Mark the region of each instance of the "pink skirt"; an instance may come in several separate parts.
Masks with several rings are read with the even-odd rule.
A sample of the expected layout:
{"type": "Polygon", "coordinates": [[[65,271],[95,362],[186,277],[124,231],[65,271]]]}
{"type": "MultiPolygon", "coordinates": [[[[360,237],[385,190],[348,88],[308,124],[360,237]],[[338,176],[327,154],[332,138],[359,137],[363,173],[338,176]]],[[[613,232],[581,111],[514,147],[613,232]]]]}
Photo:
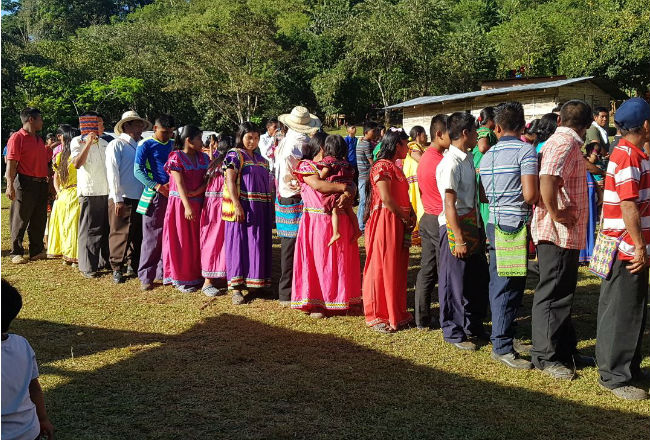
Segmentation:
{"type": "Polygon", "coordinates": [[[201,259],[201,274],[204,278],[217,279],[226,279],[226,260],[224,243],[225,229],[225,223],[221,217],[221,212],[222,200],[221,196],[206,196],[201,216],[200,227],[201,259]]]}

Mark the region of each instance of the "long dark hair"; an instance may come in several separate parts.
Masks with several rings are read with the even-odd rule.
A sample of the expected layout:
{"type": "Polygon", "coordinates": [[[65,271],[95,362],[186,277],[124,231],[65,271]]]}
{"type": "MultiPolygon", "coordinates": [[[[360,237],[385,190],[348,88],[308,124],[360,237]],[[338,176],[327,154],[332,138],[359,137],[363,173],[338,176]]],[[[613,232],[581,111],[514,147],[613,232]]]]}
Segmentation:
{"type": "Polygon", "coordinates": [[[536,134],[536,138],[534,144],[535,147],[541,143],[549,139],[557,129],[557,118],[554,119],[550,117],[542,117],[536,125],[534,132],[536,134]]]}
{"type": "Polygon", "coordinates": [[[316,155],[323,149],[324,149],[325,141],[328,135],[325,131],[319,130],[315,134],[311,136],[309,141],[306,145],[304,149],[303,159],[309,160],[313,160],[316,155]]]}
{"type": "Polygon", "coordinates": [[[235,144],[235,148],[244,148],[243,141],[244,136],[249,133],[256,133],[261,134],[260,130],[257,125],[249,121],[247,121],[242,123],[239,127],[236,135],[235,144]]]}
{"type": "Polygon", "coordinates": [[[195,126],[191,125],[185,125],[185,126],[178,128],[176,134],[174,141],[174,150],[183,150],[186,139],[192,139],[201,134],[202,133],[201,129],[195,126]]]}
{"type": "Polygon", "coordinates": [[[488,121],[493,120],[494,120],[495,116],[495,111],[494,107],[488,106],[481,110],[478,118],[476,119],[477,127],[483,126],[487,125],[488,121]]]}
{"type": "Polygon", "coordinates": [[[231,146],[226,142],[219,142],[216,152],[217,153],[213,158],[208,167],[205,177],[205,181],[208,182],[214,177],[222,173],[221,166],[225,157],[226,153],[230,150],[231,146]]]}
{"type": "MultiPolygon", "coordinates": [[[[378,161],[382,159],[393,160],[400,142],[408,139],[408,137],[402,129],[393,129],[391,128],[382,139],[380,149],[377,155],[377,159],[373,167],[375,166],[378,161]]],[[[372,197],[371,184],[370,181],[366,184],[366,204],[365,206],[363,222],[366,223],[370,215],[370,209],[372,206],[372,197]]]]}
{"type": "Polygon", "coordinates": [[[339,160],[345,160],[347,152],[347,145],[345,141],[342,136],[338,135],[328,135],[325,141],[324,151],[325,155],[334,157],[339,160]]]}
{"type": "Polygon", "coordinates": [[[417,125],[412,127],[409,133],[410,140],[415,142],[418,136],[425,132],[425,131],[424,127],[417,125]]]}
{"type": "Polygon", "coordinates": [[[66,124],[61,124],[57,130],[56,135],[61,135],[62,139],[59,165],[57,171],[60,182],[65,185],[67,183],[69,176],[69,172],[68,168],[69,164],[69,160],[71,153],[70,144],[71,146],[71,140],[77,135],[77,131],[70,125],[66,124]]]}

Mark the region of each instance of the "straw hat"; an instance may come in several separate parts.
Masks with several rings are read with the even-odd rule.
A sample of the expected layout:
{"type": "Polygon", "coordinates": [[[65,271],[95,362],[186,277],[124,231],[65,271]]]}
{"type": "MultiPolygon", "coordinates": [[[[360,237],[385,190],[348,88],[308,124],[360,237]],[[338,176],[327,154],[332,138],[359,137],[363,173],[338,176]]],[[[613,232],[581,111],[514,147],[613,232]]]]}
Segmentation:
{"type": "Polygon", "coordinates": [[[283,114],[278,117],[278,120],[290,128],[298,132],[308,134],[321,126],[321,121],[317,116],[310,114],[307,108],[301,106],[297,106],[292,109],[291,114],[283,114]]]}
{"type": "Polygon", "coordinates": [[[138,120],[142,121],[145,125],[143,131],[149,130],[152,128],[152,124],[148,120],[141,118],[134,110],[129,110],[123,114],[121,119],[117,123],[114,127],[115,134],[119,135],[123,133],[123,125],[127,122],[138,120]]]}

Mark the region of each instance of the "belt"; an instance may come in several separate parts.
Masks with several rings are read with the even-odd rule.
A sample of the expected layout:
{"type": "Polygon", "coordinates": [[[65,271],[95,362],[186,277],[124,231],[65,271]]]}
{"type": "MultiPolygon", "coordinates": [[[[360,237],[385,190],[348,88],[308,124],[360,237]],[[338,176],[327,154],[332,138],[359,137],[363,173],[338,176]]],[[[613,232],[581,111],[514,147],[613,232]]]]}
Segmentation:
{"type": "Polygon", "coordinates": [[[35,182],[43,183],[47,183],[48,182],[48,178],[46,177],[35,177],[22,174],[19,173],[18,175],[22,178],[35,182]]]}

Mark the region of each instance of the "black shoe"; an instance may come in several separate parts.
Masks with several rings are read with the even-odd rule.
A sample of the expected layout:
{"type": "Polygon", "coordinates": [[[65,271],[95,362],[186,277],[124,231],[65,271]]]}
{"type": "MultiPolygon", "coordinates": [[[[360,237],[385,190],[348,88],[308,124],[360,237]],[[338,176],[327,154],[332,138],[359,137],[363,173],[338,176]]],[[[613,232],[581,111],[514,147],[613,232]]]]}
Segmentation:
{"type": "Polygon", "coordinates": [[[577,352],[573,354],[573,358],[576,368],[595,367],[596,365],[596,361],[594,357],[583,355],[577,352]]]}
{"type": "Polygon", "coordinates": [[[112,279],[115,284],[125,283],[124,282],[125,280],[122,271],[118,270],[113,271],[113,275],[112,279]]]}
{"type": "Polygon", "coordinates": [[[82,276],[89,279],[94,279],[98,278],[98,276],[97,272],[81,272],[82,276]]]}

